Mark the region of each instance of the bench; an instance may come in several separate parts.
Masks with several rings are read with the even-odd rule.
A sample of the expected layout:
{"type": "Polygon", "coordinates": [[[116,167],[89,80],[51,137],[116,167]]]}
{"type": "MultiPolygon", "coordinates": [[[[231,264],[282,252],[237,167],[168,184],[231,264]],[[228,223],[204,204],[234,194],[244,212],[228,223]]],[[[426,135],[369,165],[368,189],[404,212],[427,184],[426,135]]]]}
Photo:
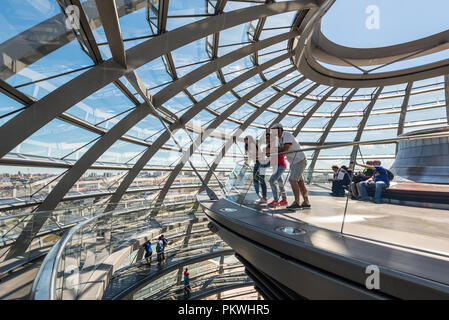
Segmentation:
{"type": "MultiPolygon", "coordinates": [[[[398,203],[408,205],[414,205],[437,208],[444,209],[449,209],[449,185],[411,182],[396,182],[392,181],[390,187],[384,190],[382,196],[383,202],[398,203]]],[[[374,196],[374,189],[370,188],[369,187],[368,192],[370,196],[374,196]]]]}

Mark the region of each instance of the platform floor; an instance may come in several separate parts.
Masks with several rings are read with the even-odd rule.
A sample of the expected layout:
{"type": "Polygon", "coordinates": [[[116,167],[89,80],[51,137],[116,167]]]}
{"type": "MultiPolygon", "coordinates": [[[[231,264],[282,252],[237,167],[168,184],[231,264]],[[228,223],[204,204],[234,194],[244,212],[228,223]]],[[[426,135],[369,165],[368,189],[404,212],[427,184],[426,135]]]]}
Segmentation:
{"type": "Polygon", "coordinates": [[[42,257],[37,260],[13,272],[0,280],[0,300],[29,300],[29,297],[34,280],[45,257],[42,257]]]}
{"type": "MultiPolygon", "coordinates": [[[[294,212],[287,210],[283,207],[271,209],[266,206],[253,206],[269,215],[273,214],[293,220],[302,221],[323,228],[340,232],[342,226],[346,203],[347,207],[343,232],[347,234],[370,239],[441,254],[449,255],[449,211],[445,210],[407,206],[383,203],[379,204],[348,199],[344,197],[333,197],[329,195],[331,185],[314,185],[309,187],[309,197],[312,207],[311,209],[301,210],[294,212]]],[[[287,192],[289,203],[293,202],[294,198],[291,192],[287,192]]]]}

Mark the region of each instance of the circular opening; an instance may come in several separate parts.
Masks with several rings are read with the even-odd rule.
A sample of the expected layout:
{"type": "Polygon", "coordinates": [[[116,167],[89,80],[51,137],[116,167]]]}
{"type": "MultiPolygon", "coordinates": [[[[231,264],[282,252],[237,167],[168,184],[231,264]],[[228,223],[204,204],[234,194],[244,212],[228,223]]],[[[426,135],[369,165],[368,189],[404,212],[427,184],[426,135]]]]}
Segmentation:
{"type": "Polygon", "coordinates": [[[336,1],[322,19],[322,30],[324,35],[334,42],[346,47],[359,48],[375,48],[395,45],[424,38],[448,30],[449,24],[446,15],[449,4],[448,0],[438,0],[432,1],[432,6],[422,6],[420,0],[398,0],[394,1],[374,0],[349,0],[345,1],[336,1]],[[346,19],[341,17],[351,17],[346,19]]]}
{"type": "Polygon", "coordinates": [[[307,232],[303,230],[291,227],[281,227],[276,230],[290,235],[295,235],[304,234],[307,232]]]}
{"type": "Polygon", "coordinates": [[[221,208],[220,211],[229,213],[231,212],[235,212],[238,210],[234,208],[221,208]]]}

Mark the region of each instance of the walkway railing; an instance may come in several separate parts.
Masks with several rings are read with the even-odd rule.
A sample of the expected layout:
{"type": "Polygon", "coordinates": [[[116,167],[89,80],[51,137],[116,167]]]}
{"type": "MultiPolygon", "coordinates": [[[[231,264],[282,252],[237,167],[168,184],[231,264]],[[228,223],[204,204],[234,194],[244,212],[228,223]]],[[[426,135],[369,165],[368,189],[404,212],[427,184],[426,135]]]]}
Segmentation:
{"type": "MultiPolygon", "coordinates": [[[[232,269],[243,267],[239,264],[235,264],[234,266],[223,266],[226,271],[224,274],[219,274],[218,268],[212,269],[208,271],[204,271],[204,274],[197,277],[191,277],[190,286],[190,294],[189,298],[194,298],[195,295],[202,294],[209,295],[210,291],[220,288],[225,288],[233,285],[237,285],[241,286],[246,285],[251,285],[252,281],[245,273],[243,269],[240,271],[231,271],[232,269]]],[[[184,291],[184,284],[177,284],[175,279],[171,279],[173,284],[167,282],[162,285],[161,288],[166,288],[144,298],[146,300],[178,299],[184,299],[183,289],[184,291]]],[[[189,268],[189,274],[191,269],[189,268]]]]}
{"type": "MultiPolygon", "coordinates": [[[[69,228],[98,214],[104,212],[109,204],[105,202],[100,204],[91,204],[83,206],[71,207],[66,207],[50,211],[40,211],[14,215],[0,216],[0,260],[5,257],[9,249],[9,245],[13,243],[22,232],[33,216],[46,214],[50,213],[50,217],[33,240],[27,252],[46,246],[54,244],[62,233],[69,228]]],[[[117,210],[135,210],[150,209],[154,208],[154,201],[142,200],[132,200],[121,202],[117,204],[117,210]]],[[[184,195],[173,200],[168,199],[164,202],[164,206],[186,205],[196,202],[193,196],[184,195]]]]}
{"type": "MultiPolygon", "coordinates": [[[[222,268],[228,266],[239,267],[243,268],[243,265],[237,262],[233,264],[215,264],[210,261],[213,260],[220,260],[221,257],[230,257],[231,250],[224,242],[222,245],[206,250],[197,246],[192,246],[188,249],[183,250],[185,255],[182,257],[176,256],[164,265],[164,269],[169,267],[171,271],[159,277],[154,277],[159,271],[155,269],[151,270],[146,270],[148,276],[141,279],[147,283],[133,294],[133,300],[153,299],[157,296],[160,296],[168,294],[174,286],[181,284],[183,280],[180,274],[180,269],[184,270],[188,267],[191,280],[214,272],[218,272],[222,268]],[[215,253],[222,254],[213,258],[210,256],[215,253]],[[193,263],[191,262],[199,259],[203,261],[193,263]],[[151,277],[148,282],[149,275],[151,277]]],[[[142,275],[146,272],[142,269],[141,273],[142,275]]]]}
{"type": "Polygon", "coordinates": [[[88,280],[99,266],[114,253],[132,244],[136,239],[144,237],[151,231],[167,225],[178,223],[188,220],[195,219],[195,215],[188,210],[181,210],[176,212],[179,203],[164,203],[158,216],[150,218],[151,210],[156,203],[141,201],[143,202],[119,203],[115,210],[104,213],[99,213],[76,225],[62,236],[47,255],[33,284],[32,295],[34,299],[52,300],[57,299],[75,299],[84,289],[88,280]]]}
{"type": "MultiPolygon", "coordinates": [[[[355,200],[365,194],[360,185],[355,182],[354,176],[348,175],[350,183],[338,189],[339,182],[327,181],[334,178],[333,171],[326,172],[325,168],[311,168],[312,184],[307,185],[311,208],[302,210],[289,210],[284,206],[276,205],[270,206],[259,198],[262,193],[262,183],[266,183],[268,203],[274,199],[269,182],[274,169],[270,167],[254,172],[254,162],[248,159],[238,162],[224,188],[223,197],[239,205],[264,214],[277,215],[349,235],[439,255],[449,257],[449,201],[443,196],[449,192],[449,178],[446,185],[419,184],[397,175],[390,183],[388,194],[382,193],[381,204],[374,203],[374,189],[368,188],[368,198],[363,201],[355,200]],[[423,188],[421,198],[418,192],[414,188],[423,188]],[[431,196],[423,194],[430,191],[435,193],[431,196]],[[259,196],[256,192],[256,184],[259,188],[259,196]]],[[[396,138],[348,143],[309,148],[305,148],[301,151],[318,151],[326,149],[336,153],[341,152],[341,148],[352,147],[344,153],[352,152],[357,163],[363,163],[368,160],[377,160],[362,156],[363,146],[370,145],[382,151],[388,143],[390,150],[392,143],[403,141],[421,140],[422,146],[429,149],[436,159],[441,156],[432,152],[433,148],[438,151],[438,145],[444,142],[444,148],[448,147],[449,130],[438,130],[434,133],[402,136],[396,138]]],[[[289,183],[290,173],[288,169],[281,177],[290,205],[294,199],[292,190],[289,183]]],[[[280,183],[276,183],[279,200],[281,200],[280,183]]],[[[354,164],[345,163],[350,169],[354,168],[354,164]]],[[[328,163],[329,168],[334,164],[340,165],[344,163],[328,163]]],[[[309,174],[306,169],[304,178],[309,174]]],[[[390,165],[382,164],[388,169],[390,165]]],[[[283,152],[287,155],[294,152],[283,152]]],[[[263,145],[258,147],[263,151],[263,145]]],[[[360,166],[360,171],[366,169],[360,166]]],[[[301,202],[305,199],[301,196],[301,202]]]]}

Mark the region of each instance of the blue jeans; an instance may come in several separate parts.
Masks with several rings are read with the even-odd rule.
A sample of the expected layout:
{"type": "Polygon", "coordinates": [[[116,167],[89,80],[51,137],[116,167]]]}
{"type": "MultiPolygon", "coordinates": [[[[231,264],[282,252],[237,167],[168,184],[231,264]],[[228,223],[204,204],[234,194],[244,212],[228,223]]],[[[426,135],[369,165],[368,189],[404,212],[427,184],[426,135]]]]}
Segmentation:
{"type": "Polygon", "coordinates": [[[282,179],[282,175],[286,169],[286,168],[282,166],[278,166],[276,171],[272,174],[269,180],[270,185],[272,190],[274,200],[277,201],[279,200],[278,191],[276,183],[278,183],[282,198],[285,200],[287,199],[285,191],[284,184],[282,179]]]}
{"type": "Polygon", "coordinates": [[[371,181],[368,185],[364,182],[360,182],[359,184],[361,193],[361,198],[363,199],[367,199],[368,197],[368,193],[367,188],[370,187],[374,187],[375,189],[375,197],[374,201],[377,203],[380,203],[382,194],[382,191],[387,188],[387,185],[382,181],[376,181],[378,182],[371,181]]]}
{"type": "Polygon", "coordinates": [[[345,194],[345,190],[343,186],[344,186],[343,182],[339,180],[332,182],[332,193],[336,196],[344,196],[345,194]]]}
{"type": "Polygon", "coordinates": [[[265,176],[259,174],[260,164],[259,162],[258,162],[254,164],[253,175],[253,182],[256,193],[257,194],[259,194],[260,186],[262,190],[262,196],[265,197],[267,196],[267,188],[265,180],[265,176]]]}

